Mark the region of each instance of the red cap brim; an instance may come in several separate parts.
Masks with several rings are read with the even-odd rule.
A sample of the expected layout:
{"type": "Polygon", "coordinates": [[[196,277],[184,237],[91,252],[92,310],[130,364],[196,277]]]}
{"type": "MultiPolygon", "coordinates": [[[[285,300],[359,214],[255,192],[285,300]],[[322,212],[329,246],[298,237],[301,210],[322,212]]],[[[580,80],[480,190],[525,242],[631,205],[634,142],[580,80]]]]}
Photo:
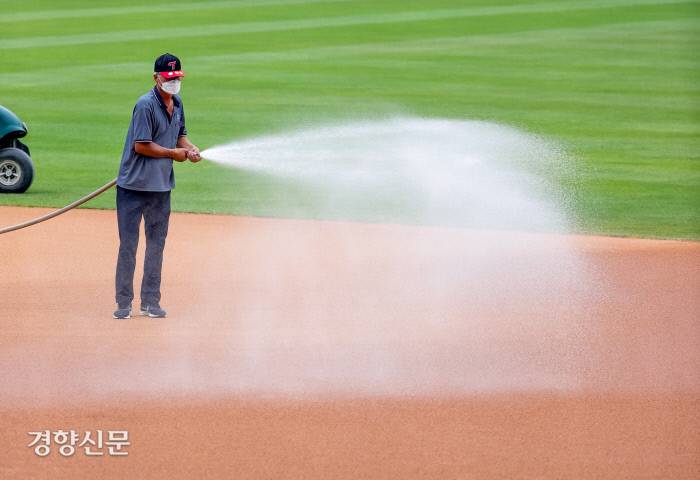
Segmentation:
{"type": "Polygon", "coordinates": [[[178,71],[174,71],[158,72],[158,74],[165,78],[169,78],[184,77],[185,75],[184,71],[179,70],[178,71]]]}

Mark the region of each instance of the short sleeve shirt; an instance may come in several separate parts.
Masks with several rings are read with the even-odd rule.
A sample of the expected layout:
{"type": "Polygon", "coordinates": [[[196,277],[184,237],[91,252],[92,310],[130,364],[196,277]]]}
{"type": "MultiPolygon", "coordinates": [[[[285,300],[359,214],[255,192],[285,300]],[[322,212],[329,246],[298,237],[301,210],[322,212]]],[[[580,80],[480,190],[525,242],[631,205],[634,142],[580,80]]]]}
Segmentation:
{"type": "Polygon", "coordinates": [[[164,101],[155,86],[152,90],[139,98],[134,108],[123,151],[117,181],[117,185],[123,188],[142,191],[169,191],[175,187],[173,160],[169,158],[160,158],[148,157],[137,153],[134,149],[134,142],[153,142],[167,149],[176,148],[177,142],[179,136],[187,135],[183,105],[179,96],[173,96],[174,107],[172,117],[168,113],[164,101]]]}

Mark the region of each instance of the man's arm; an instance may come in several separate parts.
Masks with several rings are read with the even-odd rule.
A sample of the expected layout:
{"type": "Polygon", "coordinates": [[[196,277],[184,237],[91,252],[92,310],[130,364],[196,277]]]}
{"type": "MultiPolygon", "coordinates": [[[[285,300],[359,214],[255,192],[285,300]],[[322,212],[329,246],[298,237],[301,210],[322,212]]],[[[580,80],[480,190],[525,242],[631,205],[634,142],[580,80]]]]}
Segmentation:
{"type": "MultiPolygon", "coordinates": [[[[171,149],[165,148],[154,142],[134,142],[134,150],[138,153],[147,157],[160,158],[167,157],[180,162],[185,161],[188,157],[187,150],[186,148],[177,148],[171,149]]],[[[180,142],[178,140],[178,147],[180,142]]]]}

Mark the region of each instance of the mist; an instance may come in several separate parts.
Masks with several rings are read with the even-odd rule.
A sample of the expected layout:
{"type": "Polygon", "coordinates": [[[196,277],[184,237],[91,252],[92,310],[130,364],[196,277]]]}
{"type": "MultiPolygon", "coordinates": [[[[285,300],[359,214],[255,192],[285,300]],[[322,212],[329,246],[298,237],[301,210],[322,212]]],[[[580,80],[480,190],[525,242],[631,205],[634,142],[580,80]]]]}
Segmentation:
{"type": "Polygon", "coordinates": [[[327,217],[337,216],[337,211],[372,212],[370,217],[410,223],[566,233],[570,229],[571,194],[558,187],[555,180],[574,167],[562,148],[553,142],[511,127],[489,122],[409,117],[398,117],[390,119],[343,123],[313,127],[240,140],[205,150],[201,155],[208,160],[224,165],[298,183],[314,194],[313,212],[327,217]]]}

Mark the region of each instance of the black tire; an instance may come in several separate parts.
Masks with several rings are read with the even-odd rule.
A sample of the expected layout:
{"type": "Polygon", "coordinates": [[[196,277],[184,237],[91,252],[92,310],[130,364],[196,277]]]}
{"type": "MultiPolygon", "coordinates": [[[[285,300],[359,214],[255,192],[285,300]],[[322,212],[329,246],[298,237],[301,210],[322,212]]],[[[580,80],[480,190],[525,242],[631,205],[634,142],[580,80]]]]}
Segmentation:
{"type": "Polygon", "coordinates": [[[0,149],[0,193],[22,193],[26,191],[32,183],[34,175],[34,168],[30,156],[22,150],[17,148],[0,149]]]}
{"type": "Polygon", "coordinates": [[[27,155],[31,156],[28,146],[23,143],[18,139],[15,139],[14,142],[14,147],[23,150],[27,155]]]}

